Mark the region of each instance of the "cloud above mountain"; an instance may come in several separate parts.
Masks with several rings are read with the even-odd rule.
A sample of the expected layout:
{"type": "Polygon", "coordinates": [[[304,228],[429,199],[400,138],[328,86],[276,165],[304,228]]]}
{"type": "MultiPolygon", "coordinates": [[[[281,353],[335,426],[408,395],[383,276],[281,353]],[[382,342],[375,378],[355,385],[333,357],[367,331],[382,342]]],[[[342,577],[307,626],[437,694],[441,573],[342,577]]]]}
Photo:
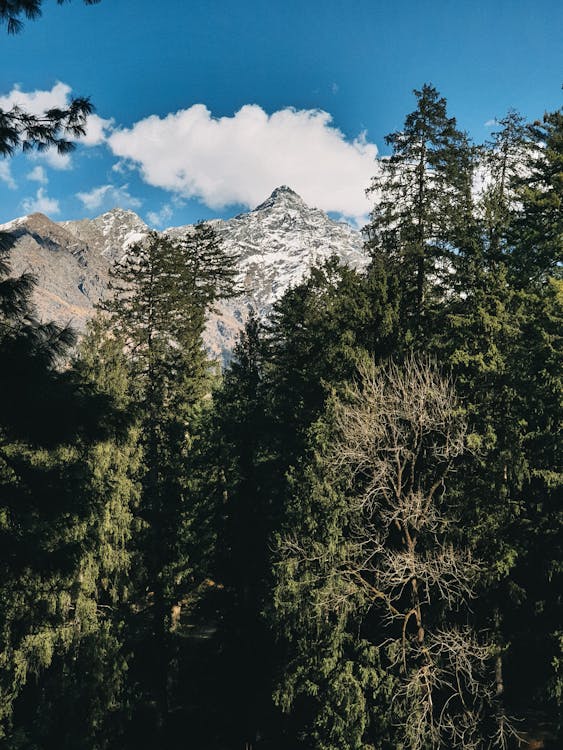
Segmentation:
{"type": "Polygon", "coordinates": [[[287,108],[268,115],[259,105],[245,105],[231,117],[214,118],[205,105],[198,104],[164,117],[152,115],[134,124],[131,128],[114,131],[107,140],[113,153],[126,163],[139,169],[143,180],[150,185],[162,188],[187,198],[197,198],[211,208],[220,209],[233,203],[253,207],[280,184],[287,184],[297,191],[308,204],[352,218],[364,216],[370,209],[364,193],[375,170],[376,146],[368,142],[364,134],[351,141],[333,125],[330,113],[318,110],[299,110],[287,108]]]}
{"type": "MultiPolygon", "coordinates": [[[[58,186],[74,184],[73,194],[89,212],[118,205],[136,209],[142,204],[121,183],[130,183],[134,193],[141,194],[152,224],[162,226],[169,220],[174,202],[195,200],[215,211],[238,205],[253,208],[281,184],[289,185],[301,195],[307,204],[344,217],[359,225],[363,224],[371,206],[364,193],[376,169],[377,148],[362,132],[355,138],[347,137],[334,123],[331,114],[323,110],[286,108],[269,113],[257,104],[246,104],[230,116],[217,117],[203,104],[196,104],[173,113],[149,115],[128,127],[94,114],[88,117],[85,135],[76,141],[80,148],[76,155],[58,153],[55,149],[25,154],[28,165],[18,173],[5,166],[0,170],[0,182],[16,191],[21,177],[46,185],[65,203],[58,186]],[[84,147],[98,146],[89,159],[81,159],[84,147]],[[164,197],[145,191],[155,187],[168,192],[164,197]],[[116,185],[110,176],[119,175],[116,185]]],[[[38,116],[51,108],[66,109],[73,94],[71,86],[59,81],[49,89],[24,91],[18,86],[0,97],[0,111],[9,112],[14,106],[38,116]]],[[[57,199],[43,194],[18,198],[21,204],[57,209],[57,199]]]]}
{"type": "Polygon", "coordinates": [[[141,207],[141,200],[131,195],[127,184],[117,187],[111,184],[105,184],[86,192],[79,192],[76,196],[87,210],[94,211],[103,209],[106,210],[116,207],[135,209],[141,207]]]}
{"type": "Polygon", "coordinates": [[[40,187],[34,196],[25,198],[22,202],[22,206],[25,212],[29,214],[30,213],[38,212],[50,215],[55,215],[60,213],[60,206],[58,200],[48,196],[44,188],[40,187]]]}

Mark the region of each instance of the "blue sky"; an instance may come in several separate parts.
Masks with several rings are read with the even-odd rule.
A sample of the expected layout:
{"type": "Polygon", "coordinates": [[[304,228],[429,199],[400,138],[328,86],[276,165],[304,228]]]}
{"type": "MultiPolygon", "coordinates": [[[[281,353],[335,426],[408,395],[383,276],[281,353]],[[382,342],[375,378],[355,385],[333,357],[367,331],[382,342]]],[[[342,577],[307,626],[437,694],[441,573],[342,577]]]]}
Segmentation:
{"type": "Polygon", "coordinates": [[[532,119],[561,106],[563,71],[563,3],[550,0],[407,0],[383,3],[378,0],[293,0],[262,2],[219,0],[104,0],[97,6],[84,6],[77,0],[62,6],[46,0],[43,17],[12,38],[0,31],[0,109],[21,98],[31,106],[64,102],[71,95],[90,95],[98,115],[91,123],[86,145],[80,144],[70,160],[20,156],[0,163],[0,222],[39,208],[56,220],[94,216],[116,205],[132,208],[155,227],[180,224],[214,216],[230,216],[263,200],[278,184],[289,184],[310,203],[358,222],[369,208],[364,195],[376,152],[385,153],[384,134],[399,128],[414,104],[412,89],[430,81],[447,98],[450,112],[477,142],[487,137],[491,121],[513,107],[532,119]]]}

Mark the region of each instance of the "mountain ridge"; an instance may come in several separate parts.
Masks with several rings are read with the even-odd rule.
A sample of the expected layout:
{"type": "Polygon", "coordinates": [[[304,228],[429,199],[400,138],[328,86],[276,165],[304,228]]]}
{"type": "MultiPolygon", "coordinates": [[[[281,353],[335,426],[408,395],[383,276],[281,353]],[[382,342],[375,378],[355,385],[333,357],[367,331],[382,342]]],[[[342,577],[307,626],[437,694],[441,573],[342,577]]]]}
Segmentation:
{"type": "MultiPolygon", "coordinates": [[[[301,282],[311,266],[335,254],[352,267],[361,267],[367,262],[360,233],[347,224],[333,220],[320,209],[309,207],[295,191],[284,185],[275,189],[268,198],[253,209],[230,218],[210,221],[227,250],[238,258],[239,276],[238,281],[244,292],[241,297],[220,303],[218,312],[210,315],[205,335],[207,348],[216,356],[227,361],[251,306],[264,317],[287,288],[301,282]]],[[[42,214],[20,217],[0,226],[0,230],[16,235],[16,243],[10,254],[13,274],[31,270],[37,275],[38,283],[34,298],[40,317],[74,325],[80,332],[94,313],[94,306],[107,292],[110,266],[121,258],[131,245],[141,240],[152,230],[134,211],[117,207],[94,218],[55,222],[42,214]]],[[[159,233],[175,237],[185,235],[194,225],[170,227],[159,233]]]]}

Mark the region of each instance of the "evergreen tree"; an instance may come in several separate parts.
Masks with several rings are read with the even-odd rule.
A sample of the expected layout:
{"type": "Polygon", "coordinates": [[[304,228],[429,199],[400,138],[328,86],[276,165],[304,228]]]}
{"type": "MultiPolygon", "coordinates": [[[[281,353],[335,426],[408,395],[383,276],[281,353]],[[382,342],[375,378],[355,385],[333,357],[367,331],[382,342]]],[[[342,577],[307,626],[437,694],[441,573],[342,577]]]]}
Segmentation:
{"type": "Polygon", "coordinates": [[[264,388],[264,344],[261,333],[261,324],[252,310],[233,353],[233,358],[214,397],[215,428],[212,438],[213,459],[220,467],[223,496],[219,503],[217,517],[217,546],[214,576],[221,586],[219,627],[216,636],[218,666],[215,684],[220,686],[218,693],[221,717],[219,733],[223,741],[235,746],[253,745],[262,735],[271,733],[272,651],[269,630],[262,613],[269,587],[269,567],[272,512],[267,490],[270,480],[269,430],[271,423],[267,415],[264,388]]]}
{"type": "Polygon", "coordinates": [[[154,707],[155,716],[139,734],[138,741],[148,744],[163,741],[170,707],[172,674],[171,665],[174,660],[173,607],[179,607],[184,596],[195,587],[199,559],[205,556],[204,537],[193,531],[199,512],[197,497],[202,483],[191,471],[194,440],[197,444],[204,397],[210,388],[210,366],[203,347],[202,337],[207,315],[217,300],[235,293],[233,259],[223,251],[212,229],[202,223],[182,239],[173,240],[151,233],[147,240],[132,247],[113,272],[113,297],[103,303],[115,332],[125,343],[131,365],[131,393],[142,436],[144,470],[139,513],[144,527],[137,540],[138,604],[150,616],[139,620],[136,636],[136,674],[143,697],[138,703],[139,717],[146,719],[147,702],[154,707]]]}
{"type": "Polygon", "coordinates": [[[288,290],[275,306],[265,331],[265,378],[269,402],[269,412],[274,423],[271,429],[280,459],[285,462],[284,473],[302,453],[308,428],[322,414],[331,385],[349,379],[355,370],[357,357],[360,352],[376,349],[381,357],[392,344],[395,299],[393,285],[386,286],[387,278],[380,269],[374,270],[366,277],[349,268],[333,257],[321,265],[312,268],[308,277],[299,285],[288,290]]]}
{"type": "Polygon", "coordinates": [[[481,150],[481,165],[485,182],[477,209],[480,214],[483,227],[481,242],[487,261],[493,265],[506,259],[508,248],[508,234],[514,202],[514,181],[522,167],[526,154],[527,140],[524,119],[516,112],[512,110],[504,117],[497,121],[498,130],[494,131],[491,138],[481,150]]]}
{"type": "Polygon", "coordinates": [[[561,347],[562,314],[561,265],[563,242],[563,221],[560,208],[563,195],[563,114],[557,111],[545,115],[542,123],[534,123],[529,130],[529,143],[524,168],[513,180],[516,199],[509,234],[511,251],[508,265],[509,277],[520,311],[518,342],[507,354],[513,397],[511,412],[516,425],[509,474],[509,493],[519,504],[519,517],[516,530],[517,552],[510,580],[516,593],[505,618],[507,639],[511,645],[507,655],[507,693],[527,719],[532,731],[543,721],[561,738],[560,698],[562,681],[556,667],[561,658],[561,595],[561,532],[563,520],[559,501],[562,481],[560,426],[563,418],[561,400],[563,382],[561,347]],[[526,683],[520,678],[524,669],[528,675],[526,683]]]}
{"type": "MultiPolygon", "coordinates": [[[[525,719],[524,727],[534,732],[538,727],[532,713],[539,707],[544,718],[554,710],[545,692],[557,646],[554,624],[560,602],[546,592],[547,580],[555,581],[558,547],[548,542],[561,526],[553,501],[559,479],[556,424],[560,413],[560,338],[556,332],[561,312],[557,297],[557,281],[549,276],[557,265],[556,216],[552,204],[557,202],[557,148],[545,149],[542,140],[535,141],[516,113],[509,113],[481,155],[488,180],[476,203],[471,227],[472,241],[460,247],[455,266],[452,291],[435,312],[434,333],[426,345],[454,372],[478,452],[469,459],[454,488],[468,532],[468,540],[488,564],[476,608],[483,625],[492,629],[498,645],[496,680],[499,702],[525,719]],[[530,237],[525,195],[546,208],[545,243],[537,232],[536,249],[522,250],[530,237]],[[530,637],[530,621],[534,618],[537,640],[530,637]],[[532,177],[541,163],[545,178],[532,177]],[[521,674],[536,675],[523,686],[521,674]],[[530,529],[540,529],[541,544],[530,529]]],[[[534,210],[536,220],[542,223],[541,210],[534,210]]]]}
{"type": "Polygon", "coordinates": [[[271,540],[285,518],[288,486],[286,473],[299,462],[307,441],[307,431],[323,410],[332,385],[352,376],[358,353],[375,347],[381,357],[392,345],[396,307],[393,287],[383,269],[372,268],[367,277],[332,259],[312,269],[309,278],[284,294],[264,328],[251,316],[216,398],[217,443],[221,445],[221,456],[215,457],[224,472],[224,500],[219,511],[217,580],[224,586],[218,641],[221,657],[219,682],[227,691],[223,713],[231,742],[255,742],[258,735],[271,740],[282,732],[278,717],[268,700],[273,688],[273,674],[281,668],[279,652],[271,626],[272,588],[271,540]],[[235,685],[247,687],[238,692],[235,685]]]}
{"type": "Polygon", "coordinates": [[[0,563],[3,582],[0,603],[2,677],[0,683],[0,723],[8,748],[35,741],[48,743],[48,722],[38,718],[50,716],[58,699],[50,684],[56,674],[67,673],[88,642],[115,638],[109,629],[108,608],[117,600],[128,565],[127,541],[134,493],[127,478],[117,468],[132,464],[129,448],[122,444],[128,421],[110,396],[99,392],[73,369],[57,367],[75,339],[70,331],[36,321],[30,301],[34,281],[29,277],[5,278],[0,283],[0,355],[2,359],[0,425],[0,563]]]}
{"type": "Polygon", "coordinates": [[[284,724],[284,738],[280,746],[342,750],[370,748],[391,748],[389,708],[396,683],[373,640],[373,622],[363,609],[345,605],[338,607],[330,606],[324,594],[329,588],[345,590],[339,567],[346,554],[349,524],[349,487],[347,474],[328,460],[334,438],[334,402],[330,401],[325,415],[310,428],[310,448],[290,477],[286,512],[282,528],[276,535],[276,555],[273,617],[283,661],[274,697],[276,703],[288,717],[284,724]],[[320,551],[303,558],[298,549],[300,543],[310,545],[320,551]]]}
{"type": "Polygon", "coordinates": [[[543,281],[549,276],[561,277],[561,265],[563,258],[563,221],[561,208],[563,197],[563,110],[545,114],[542,122],[534,123],[529,130],[528,157],[525,161],[523,172],[514,179],[517,203],[514,212],[514,218],[511,229],[512,250],[511,269],[517,284],[524,286],[543,281]]]}
{"type": "Polygon", "coordinates": [[[378,160],[378,172],[367,192],[375,197],[376,204],[366,231],[368,239],[367,246],[373,257],[382,257],[384,266],[393,269],[400,280],[401,298],[401,323],[404,330],[417,337],[424,328],[426,315],[448,290],[450,282],[450,261],[460,240],[460,228],[470,215],[473,153],[465,135],[457,129],[455,118],[448,117],[445,101],[431,85],[424,85],[421,90],[415,90],[418,108],[406,117],[403,129],[387,136],[386,141],[393,149],[391,156],[378,160]]]}
{"type": "Polygon", "coordinates": [[[76,138],[86,134],[86,117],[93,112],[93,107],[88,98],[73,98],[67,109],[51,109],[40,115],[31,114],[16,106],[6,111],[0,109],[0,157],[12,156],[20,148],[25,152],[32,150],[43,151],[54,147],[58,153],[63,154],[71,152],[76,146],[69,138],[76,138]]]}
{"type": "MultiPolygon", "coordinates": [[[[331,432],[316,447],[312,462],[297,481],[288,530],[280,539],[280,557],[276,600],[282,628],[287,631],[292,659],[278,698],[287,709],[308,695],[314,723],[306,747],[331,748],[360,748],[390,742],[409,748],[446,747],[473,747],[484,740],[494,718],[495,695],[485,674],[493,652],[469,629],[464,614],[479,565],[460,544],[448,510],[445,486],[450,467],[465,449],[465,427],[451,385],[428,366],[409,359],[400,369],[392,364],[378,370],[371,361],[360,366],[359,381],[334,403],[331,432]],[[396,737],[385,737],[392,727],[382,719],[386,716],[399,728],[396,737]],[[370,725],[370,715],[379,719],[370,725]],[[333,684],[339,692],[331,694],[333,684]]],[[[486,746],[503,745],[498,736],[486,746]]]]}

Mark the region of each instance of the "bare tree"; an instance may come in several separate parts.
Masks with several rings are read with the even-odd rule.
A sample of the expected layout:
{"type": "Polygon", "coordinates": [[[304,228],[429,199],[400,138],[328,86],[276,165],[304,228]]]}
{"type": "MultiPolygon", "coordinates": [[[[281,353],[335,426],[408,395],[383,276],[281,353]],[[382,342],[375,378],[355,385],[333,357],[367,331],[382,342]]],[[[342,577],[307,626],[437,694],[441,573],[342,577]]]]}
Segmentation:
{"type": "Polygon", "coordinates": [[[476,634],[468,624],[468,603],[474,595],[474,584],[481,569],[480,562],[457,542],[455,518],[449,505],[445,482],[457,458],[467,450],[467,426],[451,380],[443,376],[431,362],[410,358],[401,366],[391,363],[379,368],[371,359],[360,364],[358,379],[334,405],[335,436],[327,461],[335,477],[347,476],[349,483],[346,544],[336,553],[314,540],[297,537],[284,539],[283,554],[297,562],[317,560],[326,572],[315,595],[314,608],[319,617],[329,611],[377,607],[387,639],[384,644],[400,687],[393,700],[405,745],[412,750],[447,747],[468,750],[489,747],[506,747],[512,728],[506,717],[495,716],[494,649],[484,634],[476,634]]]}

